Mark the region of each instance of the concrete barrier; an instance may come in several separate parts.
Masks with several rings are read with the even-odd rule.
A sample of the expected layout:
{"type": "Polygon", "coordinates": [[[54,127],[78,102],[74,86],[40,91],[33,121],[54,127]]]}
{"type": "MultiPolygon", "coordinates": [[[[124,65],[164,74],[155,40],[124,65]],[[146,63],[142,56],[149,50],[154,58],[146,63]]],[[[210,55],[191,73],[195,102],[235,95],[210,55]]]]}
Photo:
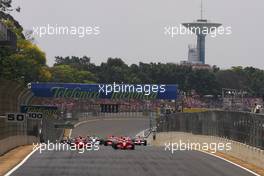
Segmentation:
{"type": "Polygon", "coordinates": [[[143,113],[141,112],[133,112],[130,116],[129,113],[119,112],[121,113],[101,113],[96,116],[91,116],[93,115],[84,113],[79,116],[81,117],[78,117],[78,121],[74,122],[73,121],[74,127],[76,127],[84,123],[95,120],[99,120],[116,119],[121,119],[138,118],[150,118],[147,116],[143,115],[143,113]]]}
{"type": "Polygon", "coordinates": [[[143,112],[120,112],[116,113],[99,113],[99,116],[107,118],[108,117],[123,118],[147,118],[148,116],[143,114],[143,112]]]}
{"type": "Polygon", "coordinates": [[[0,156],[4,154],[12,149],[13,149],[19,146],[26,145],[31,145],[31,144],[39,142],[38,138],[34,137],[36,136],[30,136],[21,135],[17,136],[12,136],[5,138],[1,140],[0,141],[0,156]]]}
{"type": "Polygon", "coordinates": [[[100,119],[110,119],[115,118],[117,119],[122,118],[120,119],[127,118],[148,118],[150,117],[145,115],[141,112],[121,112],[117,113],[98,113],[96,116],[91,114],[92,113],[83,113],[79,114],[77,118],[73,118],[72,121],[73,119],[72,123],[75,124],[85,123],[85,121],[100,119]]]}
{"type": "Polygon", "coordinates": [[[169,144],[175,143],[179,144],[181,140],[181,142],[187,144],[194,143],[198,143],[201,145],[204,143],[210,144],[215,143],[220,144],[218,143],[222,143],[225,145],[228,143],[232,144],[231,145],[231,150],[222,150],[218,152],[220,152],[234,157],[255,165],[259,167],[264,168],[264,150],[261,150],[257,148],[238,142],[219,137],[202,135],[195,135],[190,133],[178,132],[162,132],[156,134],[156,140],[154,141],[150,141],[152,145],[161,146],[165,147],[165,144],[171,143],[169,144]]]}

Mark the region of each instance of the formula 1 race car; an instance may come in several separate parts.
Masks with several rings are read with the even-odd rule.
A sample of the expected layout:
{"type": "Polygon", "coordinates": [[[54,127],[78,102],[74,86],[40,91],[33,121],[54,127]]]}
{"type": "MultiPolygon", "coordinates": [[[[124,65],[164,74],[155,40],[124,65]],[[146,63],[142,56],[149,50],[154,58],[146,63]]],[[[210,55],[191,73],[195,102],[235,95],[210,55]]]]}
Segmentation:
{"type": "Polygon", "coordinates": [[[62,144],[66,144],[70,145],[75,142],[73,141],[76,139],[65,137],[59,142],[62,144]]]}
{"type": "Polygon", "coordinates": [[[69,140],[70,139],[64,138],[59,142],[62,144],[68,144],[69,140]]]}
{"type": "Polygon", "coordinates": [[[119,138],[117,137],[116,137],[112,135],[110,136],[102,142],[105,144],[103,145],[108,146],[112,146],[113,142],[117,140],[119,138]]]}
{"type": "Polygon", "coordinates": [[[87,145],[87,139],[80,136],[76,138],[75,138],[71,144],[72,145],[78,146],[76,147],[80,149],[83,148],[87,145]]]}
{"type": "Polygon", "coordinates": [[[142,145],[146,146],[147,144],[147,140],[145,138],[138,136],[135,138],[131,140],[133,141],[135,145],[142,145]]]}
{"type": "Polygon", "coordinates": [[[87,141],[93,145],[95,144],[100,145],[102,145],[104,142],[105,141],[101,138],[97,136],[87,136],[87,141]]]}
{"type": "Polygon", "coordinates": [[[129,150],[133,150],[135,149],[135,145],[131,139],[127,137],[121,137],[117,139],[118,140],[113,141],[112,146],[114,149],[129,150]]]}

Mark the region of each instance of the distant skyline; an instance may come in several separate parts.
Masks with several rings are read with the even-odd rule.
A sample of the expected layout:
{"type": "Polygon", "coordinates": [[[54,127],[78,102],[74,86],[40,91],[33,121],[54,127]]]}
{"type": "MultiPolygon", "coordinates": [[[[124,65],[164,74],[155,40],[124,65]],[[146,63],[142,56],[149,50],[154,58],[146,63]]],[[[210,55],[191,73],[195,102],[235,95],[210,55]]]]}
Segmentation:
{"type": "MultiPolygon", "coordinates": [[[[26,30],[32,30],[34,27],[50,25],[72,26],[99,26],[101,34],[97,36],[87,36],[83,38],[79,38],[74,36],[52,36],[36,37],[36,44],[46,53],[48,63],[51,67],[55,60],[55,56],[86,56],[91,57],[93,63],[99,64],[106,61],[108,57],[115,57],[122,58],[125,62],[129,64],[141,62],[169,62],[178,63],[183,60],[187,60],[188,54],[188,45],[197,43],[195,35],[187,35],[170,38],[164,35],[164,26],[177,26],[184,22],[191,22],[200,18],[200,0],[168,0],[164,1],[138,0],[129,1],[117,0],[108,1],[104,0],[90,1],[92,0],[78,0],[72,1],[58,0],[54,1],[50,0],[14,0],[14,6],[21,5],[21,12],[12,14],[26,30]]],[[[264,47],[263,43],[264,35],[260,30],[264,28],[263,12],[264,8],[264,1],[260,0],[244,1],[234,0],[230,1],[226,0],[219,1],[213,0],[204,0],[204,18],[221,24],[232,27],[232,35],[217,36],[216,38],[206,37],[206,63],[212,65],[216,65],[222,68],[229,68],[233,66],[253,66],[259,68],[264,69],[264,63],[263,56],[264,47]]]]}

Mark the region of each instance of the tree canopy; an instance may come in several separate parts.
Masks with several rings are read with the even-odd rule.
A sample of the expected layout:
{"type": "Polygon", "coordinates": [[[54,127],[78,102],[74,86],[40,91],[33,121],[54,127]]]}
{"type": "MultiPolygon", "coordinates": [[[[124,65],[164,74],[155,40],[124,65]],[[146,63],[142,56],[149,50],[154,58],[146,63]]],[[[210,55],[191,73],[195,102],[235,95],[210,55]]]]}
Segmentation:
{"type": "Polygon", "coordinates": [[[40,81],[47,81],[51,79],[51,75],[49,70],[46,64],[46,57],[44,52],[40,50],[37,45],[34,44],[30,41],[24,38],[23,29],[15,19],[9,15],[1,12],[0,17],[1,22],[7,26],[9,30],[16,34],[17,38],[17,46],[16,50],[13,49],[7,46],[1,46],[0,51],[0,78],[3,78],[13,80],[18,80],[23,82],[40,81]]]}
{"type": "MultiPolygon", "coordinates": [[[[112,83],[114,82],[119,83],[144,84],[178,84],[180,89],[190,94],[194,90],[201,95],[220,95],[223,88],[230,88],[247,91],[251,96],[263,96],[264,92],[264,71],[253,67],[232,67],[231,69],[221,70],[215,66],[210,69],[194,69],[190,66],[186,65],[180,65],[172,63],[143,63],[128,65],[120,58],[111,58],[97,66],[91,62],[90,58],[85,56],[80,58],[75,56],[73,57],[56,57],[55,68],[59,65],[67,65],[75,69],[86,71],[93,74],[89,79],[99,83],[112,83]]],[[[72,80],[78,80],[84,83],[84,80],[76,79],[72,78],[72,80]]],[[[60,81],[68,82],[66,80],[60,79],[60,81]]]]}

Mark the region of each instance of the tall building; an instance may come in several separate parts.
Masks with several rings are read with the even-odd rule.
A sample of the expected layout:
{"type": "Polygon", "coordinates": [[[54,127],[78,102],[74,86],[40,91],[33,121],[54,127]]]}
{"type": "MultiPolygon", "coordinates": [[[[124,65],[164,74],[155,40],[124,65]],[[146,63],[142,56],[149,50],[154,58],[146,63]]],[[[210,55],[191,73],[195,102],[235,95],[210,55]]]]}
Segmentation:
{"type": "MultiPolygon", "coordinates": [[[[205,19],[203,19],[203,1],[201,1],[201,19],[196,20],[198,21],[187,23],[183,23],[182,25],[184,26],[193,33],[197,35],[197,42],[196,46],[198,54],[198,60],[201,64],[205,64],[205,41],[206,35],[220,27],[222,25],[219,23],[212,23],[205,19]]],[[[193,51],[193,50],[189,48],[189,53],[193,51]]]]}
{"type": "Polygon", "coordinates": [[[189,45],[188,50],[188,63],[193,64],[201,64],[201,62],[199,60],[199,54],[196,46],[192,45],[189,45]]]}

